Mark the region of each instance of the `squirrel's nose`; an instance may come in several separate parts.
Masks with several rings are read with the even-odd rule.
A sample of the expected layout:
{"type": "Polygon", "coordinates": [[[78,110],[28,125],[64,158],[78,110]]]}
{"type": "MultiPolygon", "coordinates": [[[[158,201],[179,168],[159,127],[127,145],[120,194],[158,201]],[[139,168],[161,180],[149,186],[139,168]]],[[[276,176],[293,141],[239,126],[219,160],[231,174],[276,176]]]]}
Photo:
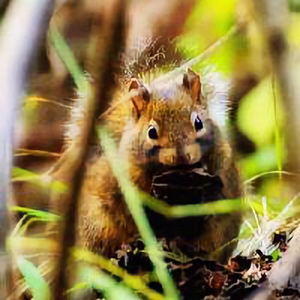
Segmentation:
{"type": "Polygon", "coordinates": [[[176,146],[176,163],[179,164],[187,164],[189,161],[188,157],[186,156],[184,152],[184,148],[181,143],[177,143],[176,146]]]}

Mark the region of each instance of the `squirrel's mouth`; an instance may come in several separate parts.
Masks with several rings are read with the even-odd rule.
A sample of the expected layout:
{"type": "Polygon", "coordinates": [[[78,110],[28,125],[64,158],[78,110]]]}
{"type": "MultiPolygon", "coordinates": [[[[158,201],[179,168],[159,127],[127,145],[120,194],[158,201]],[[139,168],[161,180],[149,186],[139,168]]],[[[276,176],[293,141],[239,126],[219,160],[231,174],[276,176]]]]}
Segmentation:
{"type": "MultiPolygon", "coordinates": [[[[169,206],[200,204],[223,199],[225,198],[222,193],[223,184],[219,176],[209,174],[202,168],[203,164],[200,162],[190,166],[179,166],[168,168],[163,168],[153,176],[151,192],[152,196],[167,203],[169,206]]],[[[196,237],[202,229],[201,225],[209,215],[199,216],[177,218],[168,217],[153,210],[148,207],[145,207],[146,213],[151,226],[158,237],[173,238],[180,237],[178,238],[192,239],[196,237]],[[191,230],[191,228],[195,228],[197,230],[191,230]]]]}
{"type": "Polygon", "coordinates": [[[217,200],[224,199],[222,192],[223,184],[219,176],[209,174],[203,167],[201,161],[193,165],[185,166],[186,165],[164,168],[154,174],[152,181],[152,186],[151,191],[152,195],[158,199],[165,201],[168,205],[185,205],[205,203],[217,200]]]}

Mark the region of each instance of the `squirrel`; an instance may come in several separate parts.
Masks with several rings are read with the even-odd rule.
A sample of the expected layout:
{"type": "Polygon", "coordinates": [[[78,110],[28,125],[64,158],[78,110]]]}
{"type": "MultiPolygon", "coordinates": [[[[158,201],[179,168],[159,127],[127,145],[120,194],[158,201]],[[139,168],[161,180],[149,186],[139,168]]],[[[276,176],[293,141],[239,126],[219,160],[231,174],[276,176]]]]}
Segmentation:
{"type": "MultiPolygon", "coordinates": [[[[104,114],[103,118],[107,126],[111,129],[118,146],[121,158],[128,162],[130,179],[142,191],[150,193],[155,173],[161,166],[172,168],[180,165],[189,168],[201,162],[209,174],[219,176],[223,184],[222,193],[225,198],[238,198],[242,196],[241,182],[238,170],[234,162],[233,153],[226,136],[224,118],[226,114],[226,100],[228,96],[228,84],[220,79],[217,73],[211,72],[201,76],[189,69],[174,77],[170,76],[158,77],[147,84],[138,78],[132,78],[128,84],[124,84],[113,98],[112,107],[104,114]],[[131,101],[119,101],[124,95],[129,93],[131,101]]],[[[130,242],[138,235],[138,230],[128,209],[117,181],[113,174],[107,159],[103,153],[93,158],[87,165],[86,172],[79,203],[77,230],[79,245],[91,251],[112,257],[121,246],[130,242]]],[[[213,259],[226,264],[236,244],[230,242],[238,236],[242,218],[240,211],[226,214],[214,215],[204,219],[200,218],[196,228],[189,228],[194,232],[199,232],[193,242],[199,252],[209,259],[213,259]],[[222,251],[215,253],[220,247],[225,247],[222,251]]]]}

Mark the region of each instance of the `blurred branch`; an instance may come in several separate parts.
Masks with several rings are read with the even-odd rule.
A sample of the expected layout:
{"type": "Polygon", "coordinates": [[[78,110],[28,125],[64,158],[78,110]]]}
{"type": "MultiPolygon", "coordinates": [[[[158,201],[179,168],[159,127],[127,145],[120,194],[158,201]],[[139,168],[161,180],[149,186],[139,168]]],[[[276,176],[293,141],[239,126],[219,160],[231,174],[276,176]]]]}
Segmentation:
{"type": "MultiPolygon", "coordinates": [[[[279,81],[280,88],[286,115],[288,120],[285,124],[285,132],[289,156],[288,158],[290,165],[295,166],[297,170],[300,170],[300,158],[299,154],[300,144],[300,122],[299,113],[300,109],[299,66],[295,60],[287,41],[286,32],[288,25],[288,16],[289,18],[288,3],[284,0],[254,0],[257,12],[261,22],[261,26],[265,37],[271,60],[273,70],[279,81]]],[[[269,277],[269,283],[272,290],[279,288],[286,287],[289,280],[299,274],[300,268],[299,227],[295,232],[294,237],[289,244],[289,248],[284,255],[282,259],[275,263],[269,277]]],[[[297,180],[297,186],[299,191],[299,180],[297,180]]]]}
{"type": "Polygon", "coordinates": [[[12,159],[14,143],[14,123],[20,101],[23,95],[29,69],[34,54],[39,45],[39,39],[42,33],[46,30],[52,9],[52,1],[48,0],[36,0],[29,3],[25,0],[14,0],[10,5],[2,22],[0,37],[0,84],[1,88],[0,101],[0,109],[1,113],[0,124],[0,197],[0,225],[1,229],[0,246],[0,252],[5,252],[5,236],[9,231],[9,224],[6,206],[10,199],[11,195],[10,186],[12,159]]]}
{"type": "MultiPolygon", "coordinates": [[[[104,11],[104,21],[99,31],[97,48],[93,55],[92,60],[96,61],[95,66],[95,70],[93,78],[97,84],[97,88],[92,90],[90,85],[87,84],[87,93],[81,88],[85,88],[86,84],[81,82],[81,79],[77,75],[81,72],[71,67],[75,65],[75,60],[69,61],[73,57],[68,55],[68,60],[64,59],[67,57],[63,53],[69,50],[62,43],[61,38],[57,48],[59,54],[73,76],[72,71],[76,70],[76,77],[79,90],[79,101],[83,101],[84,118],[82,124],[81,132],[78,137],[64,153],[50,173],[54,179],[61,180],[72,185],[71,192],[59,198],[55,195],[51,200],[53,207],[61,206],[58,210],[64,217],[64,221],[60,230],[58,241],[62,248],[60,250],[61,254],[57,268],[58,275],[54,284],[55,299],[62,299],[64,291],[68,283],[65,272],[68,261],[69,251],[75,243],[76,231],[75,233],[76,220],[76,216],[80,191],[84,176],[85,163],[88,153],[88,145],[92,138],[96,117],[106,109],[113,83],[114,83],[112,71],[114,63],[122,45],[124,24],[124,1],[114,0],[106,3],[104,11]]],[[[53,37],[57,38],[57,34],[53,37]]]]}

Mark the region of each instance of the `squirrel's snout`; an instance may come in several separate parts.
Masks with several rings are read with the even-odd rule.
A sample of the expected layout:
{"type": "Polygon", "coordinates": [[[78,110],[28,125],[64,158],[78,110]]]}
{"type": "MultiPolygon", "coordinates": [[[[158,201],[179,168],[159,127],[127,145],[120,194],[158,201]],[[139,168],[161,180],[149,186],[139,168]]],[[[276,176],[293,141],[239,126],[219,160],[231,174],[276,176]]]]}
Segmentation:
{"type": "Polygon", "coordinates": [[[176,165],[189,164],[193,164],[197,162],[201,159],[201,151],[200,146],[196,143],[191,145],[190,145],[179,148],[178,147],[174,148],[163,148],[159,149],[158,159],[160,163],[173,166],[176,165]]]}

